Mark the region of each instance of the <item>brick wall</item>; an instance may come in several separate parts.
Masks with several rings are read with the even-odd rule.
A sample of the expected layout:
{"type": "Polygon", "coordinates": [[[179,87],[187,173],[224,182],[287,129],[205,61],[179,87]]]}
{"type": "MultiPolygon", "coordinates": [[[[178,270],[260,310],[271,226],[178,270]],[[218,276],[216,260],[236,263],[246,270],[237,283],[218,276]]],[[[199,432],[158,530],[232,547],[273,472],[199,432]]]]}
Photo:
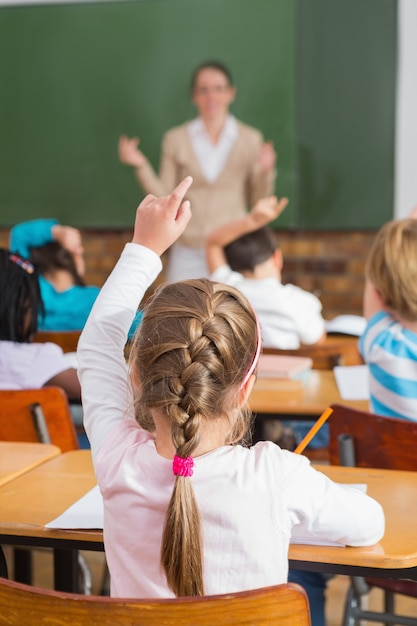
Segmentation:
{"type": "Polygon", "coordinates": [[[322,302],[324,318],[330,319],[336,315],[346,313],[362,315],[362,299],[364,284],[364,269],[367,253],[375,234],[374,232],[340,231],[330,232],[276,231],[283,253],[284,261],[283,282],[291,282],[303,288],[316,294],[322,302]]]}
{"type": "MultiPolygon", "coordinates": [[[[364,283],[364,264],[374,233],[353,231],[333,232],[276,231],[284,257],[283,281],[293,283],[316,294],[322,300],[324,317],[330,319],[336,315],[344,313],[362,314],[362,295],[364,283]]],[[[86,282],[101,286],[114,265],[125,243],[130,240],[132,231],[128,230],[89,230],[83,231],[87,270],[86,282]]],[[[8,230],[0,228],[0,246],[7,247],[8,237],[8,230]]]]}

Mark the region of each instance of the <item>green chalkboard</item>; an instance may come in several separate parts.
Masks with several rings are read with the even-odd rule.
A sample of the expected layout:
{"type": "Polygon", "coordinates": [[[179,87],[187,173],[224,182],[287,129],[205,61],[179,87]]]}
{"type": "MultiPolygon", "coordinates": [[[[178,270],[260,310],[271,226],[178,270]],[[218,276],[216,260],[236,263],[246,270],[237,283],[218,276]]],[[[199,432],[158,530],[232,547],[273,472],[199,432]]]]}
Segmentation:
{"type": "Polygon", "coordinates": [[[353,229],[378,227],[393,216],[394,179],[395,113],[397,46],[397,0],[300,0],[297,24],[297,83],[296,87],[297,119],[297,177],[296,222],[307,229],[340,227],[353,229]]]}
{"type": "Polygon", "coordinates": [[[121,133],[141,136],[141,147],[157,169],[162,135],[169,128],[192,117],[195,113],[189,99],[189,79],[193,68],[206,59],[217,58],[230,65],[239,92],[232,108],[237,117],[261,130],[275,145],[279,155],[276,194],[289,196],[290,203],[278,225],[294,228],[377,228],[392,215],[394,189],[394,153],[397,40],[397,0],[140,0],[115,2],[0,7],[0,225],[5,226],[30,218],[54,216],[71,225],[107,227],[131,226],[134,209],[142,195],[131,170],[117,162],[117,140],[121,133]]]}
{"type": "MultiPolygon", "coordinates": [[[[294,0],[150,0],[131,2],[115,2],[6,7],[0,8],[0,220],[3,227],[30,218],[55,216],[63,222],[81,226],[117,227],[131,225],[135,208],[142,195],[131,170],[117,162],[117,141],[120,134],[140,135],[142,148],[157,168],[162,135],[167,129],[195,115],[189,100],[189,81],[192,70],[202,61],[215,58],[230,65],[238,91],[232,110],[238,118],[260,129],[275,145],[279,154],[279,194],[295,198],[296,171],[295,160],[295,47],[294,43],[296,4],[294,0]]],[[[292,203],[283,223],[294,223],[295,207],[292,203]]]]}

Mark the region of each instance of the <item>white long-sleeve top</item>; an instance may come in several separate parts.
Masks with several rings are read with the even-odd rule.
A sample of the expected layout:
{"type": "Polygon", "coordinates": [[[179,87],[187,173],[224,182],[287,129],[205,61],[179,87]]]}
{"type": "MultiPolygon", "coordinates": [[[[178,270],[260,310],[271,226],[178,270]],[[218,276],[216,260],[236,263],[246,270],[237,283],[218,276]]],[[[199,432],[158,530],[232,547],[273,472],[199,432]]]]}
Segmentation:
{"type": "MultiPolygon", "coordinates": [[[[175,478],[172,472],[172,461],[158,455],[153,436],[141,428],[134,419],[132,393],[123,352],[127,333],[142,296],[161,268],[161,261],[151,250],[135,244],[127,244],[118,263],[97,298],[78,345],[79,375],[81,380],[85,427],[91,444],[95,470],[104,501],[104,542],[111,578],[111,594],[120,597],[173,597],[160,564],[160,545],[167,506],[171,496],[175,478]]],[[[358,490],[341,487],[311,467],[307,458],[281,449],[271,442],[261,442],[250,448],[226,445],[196,458],[192,480],[202,520],[205,588],[207,594],[227,593],[286,582],[288,570],[288,548],[291,535],[318,540],[336,541],[353,546],[373,545],[382,537],[384,530],[384,514],[378,503],[358,490]]]]}

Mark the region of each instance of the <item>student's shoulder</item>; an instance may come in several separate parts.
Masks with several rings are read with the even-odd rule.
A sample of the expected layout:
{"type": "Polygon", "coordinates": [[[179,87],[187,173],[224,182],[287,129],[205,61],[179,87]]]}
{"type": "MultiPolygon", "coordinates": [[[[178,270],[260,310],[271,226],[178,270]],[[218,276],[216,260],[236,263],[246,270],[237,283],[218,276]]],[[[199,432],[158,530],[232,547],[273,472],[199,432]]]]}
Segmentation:
{"type": "Polygon", "coordinates": [[[47,304],[52,300],[55,302],[61,302],[66,305],[73,302],[76,304],[79,303],[89,302],[94,303],[100,291],[99,287],[92,285],[74,285],[63,291],[57,291],[53,284],[44,277],[39,275],[39,280],[42,296],[47,304]]]}
{"type": "Polygon", "coordinates": [[[286,297],[298,302],[303,302],[308,303],[312,306],[314,304],[321,309],[321,304],[319,298],[314,294],[301,288],[301,287],[289,283],[282,286],[286,297]]]}
{"type": "MultiPolygon", "coordinates": [[[[372,315],[367,321],[365,329],[359,340],[359,346],[361,354],[366,360],[374,346],[384,347],[391,351],[393,344],[392,340],[393,336],[399,337],[401,333],[400,325],[391,314],[385,311],[381,310],[372,315]]],[[[396,346],[399,342],[394,342],[396,346]]]]}
{"type": "Polygon", "coordinates": [[[225,264],[218,267],[210,276],[210,280],[217,282],[223,283],[234,286],[241,285],[245,282],[244,276],[238,272],[232,270],[229,265],[225,264]]]}
{"type": "Polygon", "coordinates": [[[370,333],[374,334],[384,332],[388,330],[398,323],[392,315],[386,311],[380,310],[375,313],[367,319],[365,329],[362,337],[370,333]]]}
{"type": "Polygon", "coordinates": [[[26,363],[35,364],[40,367],[45,362],[49,362],[52,360],[63,358],[63,350],[56,344],[50,342],[38,343],[20,343],[7,341],[2,343],[3,358],[6,354],[11,363],[14,360],[25,360],[26,363]]]}
{"type": "Polygon", "coordinates": [[[236,446],[242,459],[244,459],[246,467],[250,469],[250,472],[263,471],[269,472],[271,471],[275,473],[275,477],[279,476],[282,477],[288,472],[294,472],[298,468],[302,468],[307,467],[310,463],[307,457],[282,449],[276,444],[270,441],[261,441],[248,448],[240,446],[236,446]]]}
{"type": "Polygon", "coordinates": [[[100,291],[100,287],[93,285],[74,285],[72,289],[74,296],[93,301],[96,299],[100,291]]]}

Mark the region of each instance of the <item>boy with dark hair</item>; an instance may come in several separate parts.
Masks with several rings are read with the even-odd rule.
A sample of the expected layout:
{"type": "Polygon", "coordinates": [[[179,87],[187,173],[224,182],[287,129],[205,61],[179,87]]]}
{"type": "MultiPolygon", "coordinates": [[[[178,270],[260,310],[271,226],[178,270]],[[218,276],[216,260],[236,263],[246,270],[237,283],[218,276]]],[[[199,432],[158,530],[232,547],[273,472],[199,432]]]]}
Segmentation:
{"type": "Polygon", "coordinates": [[[275,195],[258,201],[249,213],[242,218],[236,219],[213,230],[206,239],[206,255],[211,279],[235,286],[246,295],[257,313],[261,326],[264,346],[273,348],[296,349],[302,344],[310,345],[321,342],[325,337],[325,326],[321,313],[322,305],[316,296],[292,284],[283,285],[281,279],[283,263],[282,253],[274,236],[265,226],[279,216],[289,201],[285,198],[278,201],[275,195]]]}
{"type": "MultiPolygon", "coordinates": [[[[213,230],[206,239],[206,257],[212,280],[230,284],[241,290],[251,303],[259,318],[264,347],[296,349],[302,344],[313,344],[321,342],[325,337],[324,321],[321,315],[321,304],[317,297],[291,284],[283,285],[281,281],[283,262],[282,253],[272,232],[265,227],[280,215],[288,203],[286,197],[279,200],[274,196],[259,200],[247,215],[213,230]]],[[[282,448],[293,449],[311,427],[311,422],[299,421],[295,423],[273,419],[263,419],[262,424],[264,438],[274,441],[282,448]]],[[[303,585],[308,593],[314,626],[324,626],[324,606],[326,579],[322,574],[289,571],[289,579],[303,585]]],[[[314,447],[328,445],[328,430],[324,426],[314,439],[314,447]]]]}

